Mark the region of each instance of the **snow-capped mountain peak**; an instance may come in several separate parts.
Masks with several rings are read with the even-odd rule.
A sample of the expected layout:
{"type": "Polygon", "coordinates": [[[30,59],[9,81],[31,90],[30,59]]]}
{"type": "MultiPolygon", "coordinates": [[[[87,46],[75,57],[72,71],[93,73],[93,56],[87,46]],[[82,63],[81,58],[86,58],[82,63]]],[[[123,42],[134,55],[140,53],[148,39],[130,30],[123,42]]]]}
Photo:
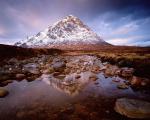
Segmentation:
{"type": "Polygon", "coordinates": [[[99,43],[101,44],[105,44],[106,42],[104,41],[95,33],[86,25],[78,18],[72,15],[70,15],[55,23],[51,26],[50,26],[44,30],[40,32],[36,35],[29,37],[26,39],[22,41],[16,43],[15,45],[19,46],[30,47],[46,47],[64,44],[75,44],[82,43],[91,44],[95,44],[99,43]]]}

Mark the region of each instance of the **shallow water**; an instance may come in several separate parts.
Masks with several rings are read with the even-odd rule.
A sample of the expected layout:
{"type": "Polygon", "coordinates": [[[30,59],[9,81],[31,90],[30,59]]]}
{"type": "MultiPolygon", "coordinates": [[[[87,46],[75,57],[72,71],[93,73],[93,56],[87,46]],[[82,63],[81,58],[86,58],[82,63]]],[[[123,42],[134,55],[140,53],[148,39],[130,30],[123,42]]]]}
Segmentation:
{"type": "Polygon", "coordinates": [[[48,120],[55,119],[93,119],[98,119],[96,118],[103,119],[108,118],[114,120],[123,118],[128,119],[122,116],[121,116],[114,112],[113,108],[115,99],[121,97],[130,97],[148,100],[150,100],[150,96],[139,92],[134,92],[130,87],[127,89],[118,89],[117,84],[123,83],[125,80],[121,78],[117,78],[121,82],[115,82],[111,81],[116,77],[107,77],[106,79],[103,73],[98,73],[98,80],[94,81],[89,81],[88,76],[89,72],[83,72],[80,79],[76,82],[72,84],[68,85],[63,84],[62,81],[52,77],[45,79],[40,78],[32,82],[28,82],[25,80],[19,82],[15,81],[12,83],[4,87],[9,91],[10,91],[9,95],[5,97],[0,99],[0,114],[1,120],[8,120],[24,119],[50,119],[48,120]],[[91,114],[95,114],[92,117],[91,114]],[[66,112],[63,111],[68,111],[66,112]]]}

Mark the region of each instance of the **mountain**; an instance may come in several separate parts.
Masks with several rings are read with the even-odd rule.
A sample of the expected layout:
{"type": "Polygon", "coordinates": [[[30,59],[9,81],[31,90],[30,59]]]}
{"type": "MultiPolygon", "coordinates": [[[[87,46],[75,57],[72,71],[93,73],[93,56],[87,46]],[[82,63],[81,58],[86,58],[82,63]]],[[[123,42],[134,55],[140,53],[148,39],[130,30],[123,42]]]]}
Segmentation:
{"type": "Polygon", "coordinates": [[[103,40],[86,25],[78,18],[72,15],[70,15],[59,21],[57,22],[51,26],[50,26],[43,31],[38,33],[38,34],[27,38],[27,39],[15,43],[16,46],[27,47],[52,47],[56,48],[60,47],[64,48],[65,47],[71,47],[76,46],[80,47],[88,45],[92,46],[93,45],[108,45],[108,43],[107,43],[103,40]]]}

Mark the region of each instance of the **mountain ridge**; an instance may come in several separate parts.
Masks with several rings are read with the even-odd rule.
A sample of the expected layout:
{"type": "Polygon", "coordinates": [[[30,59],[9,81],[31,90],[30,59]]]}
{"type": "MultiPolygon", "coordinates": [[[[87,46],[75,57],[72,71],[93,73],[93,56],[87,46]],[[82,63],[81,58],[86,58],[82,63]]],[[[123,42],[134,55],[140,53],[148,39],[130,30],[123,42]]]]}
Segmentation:
{"type": "Polygon", "coordinates": [[[68,15],[70,16],[67,16],[63,19],[55,23],[51,26],[50,26],[44,30],[33,36],[27,38],[27,39],[20,41],[16,43],[15,42],[15,46],[28,47],[56,47],[56,46],[58,47],[62,45],[78,45],[82,44],[89,45],[110,45],[102,39],[95,33],[86,25],[78,18],[72,15],[68,15]]]}

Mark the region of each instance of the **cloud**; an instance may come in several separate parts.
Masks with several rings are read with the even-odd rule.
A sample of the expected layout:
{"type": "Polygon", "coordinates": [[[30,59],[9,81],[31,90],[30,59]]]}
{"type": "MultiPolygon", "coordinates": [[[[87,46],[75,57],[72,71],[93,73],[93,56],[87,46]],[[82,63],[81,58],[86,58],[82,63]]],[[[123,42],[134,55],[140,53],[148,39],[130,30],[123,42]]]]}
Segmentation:
{"type": "Polygon", "coordinates": [[[121,26],[111,33],[114,34],[129,34],[127,33],[132,32],[138,29],[139,28],[139,24],[138,26],[136,22],[131,22],[126,24],[122,26],[121,26]]]}
{"type": "Polygon", "coordinates": [[[10,38],[1,38],[0,40],[0,44],[5,44],[12,45],[17,42],[20,41],[20,38],[14,38],[16,39],[10,38]]]}
{"type": "Polygon", "coordinates": [[[15,19],[18,23],[20,23],[25,26],[31,28],[29,29],[34,28],[39,28],[43,25],[44,21],[42,21],[42,20],[37,13],[37,12],[34,11],[30,9],[24,10],[22,14],[22,11],[20,11],[12,7],[9,7],[7,10],[7,11],[11,17],[15,19]]]}
{"type": "MultiPolygon", "coordinates": [[[[137,42],[138,40],[140,44],[141,43],[143,42],[140,40],[145,38],[145,36],[128,36],[130,37],[120,38],[113,38],[106,41],[114,45],[127,45],[131,46],[135,44],[135,43],[139,43],[137,42]]],[[[147,42],[146,40],[145,42],[147,42]]]]}
{"type": "Polygon", "coordinates": [[[7,33],[6,32],[5,28],[4,28],[0,26],[0,36],[3,36],[7,33]]]}
{"type": "MultiPolygon", "coordinates": [[[[148,0],[0,0],[0,39],[6,41],[12,41],[19,38],[23,39],[27,36],[33,35],[40,31],[44,29],[49,25],[67,15],[71,14],[75,15],[88,25],[105,40],[117,44],[121,41],[129,41],[124,44],[132,45],[131,44],[138,41],[129,36],[146,36],[150,34],[150,1],[148,0]],[[118,43],[115,42],[115,40],[118,41],[118,43]]],[[[142,42],[144,38],[140,38],[138,42],[142,42]]],[[[147,44],[150,42],[144,42],[147,44]]],[[[149,41],[149,39],[146,40],[149,41]]]]}

